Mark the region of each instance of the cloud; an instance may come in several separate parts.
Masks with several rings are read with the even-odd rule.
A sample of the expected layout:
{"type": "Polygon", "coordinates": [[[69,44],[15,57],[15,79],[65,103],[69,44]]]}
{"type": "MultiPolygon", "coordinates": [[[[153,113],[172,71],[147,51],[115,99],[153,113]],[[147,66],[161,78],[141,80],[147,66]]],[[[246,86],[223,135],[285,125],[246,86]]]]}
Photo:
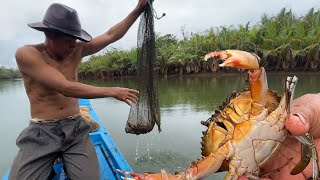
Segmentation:
{"type": "MultiPolygon", "coordinates": [[[[240,24],[244,24],[249,21],[254,24],[258,22],[263,14],[275,15],[284,7],[288,9],[292,9],[295,14],[302,16],[312,7],[318,9],[320,8],[320,0],[223,0],[155,0],[154,7],[159,17],[164,11],[167,15],[160,20],[155,20],[155,31],[163,35],[171,33],[181,38],[181,27],[184,26],[187,32],[203,32],[211,27],[228,26],[233,25],[236,27],[240,24]]],[[[34,30],[28,27],[26,23],[36,22],[41,21],[47,8],[53,1],[47,0],[11,0],[2,2],[0,9],[0,20],[1,24],[0,33],[0,64],[7,66],[16,66],[14,61],[11,60],[14,58],[14,53],[17,48],[26,44],[33,44],[42,42],[44,39],[43,33],[34,30]]],[[[83,28],[93,36],[100,35],[127,16],[132,9],[136,6],[138,0],[119,0],[115,1],[109,0],[95,0],[91,1],[85,0],[57,0],[54,2],[59,2],[67,5],[77,10],[81,20],[83,28]]],[[[136,46],[137,37],[138,21],[133,26],[123,38],[110,46],[124,49],[128,49],[136,46]]]]}

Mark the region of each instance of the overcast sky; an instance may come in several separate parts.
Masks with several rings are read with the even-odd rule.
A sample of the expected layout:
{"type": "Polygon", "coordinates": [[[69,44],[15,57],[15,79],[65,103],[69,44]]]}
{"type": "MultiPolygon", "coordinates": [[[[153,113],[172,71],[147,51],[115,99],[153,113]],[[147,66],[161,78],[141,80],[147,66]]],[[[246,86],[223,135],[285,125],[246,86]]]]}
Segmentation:
{"type": "MultiPolygon", "coordinates": [[[[32,29],[27,26],[27,23],[37,22],[42,21],[43,16],[47,8],[51,3],[58,2],[77,9],[83,29],[90,33],[94,37],[106,31],[113,25],[123,19],[136,5],[139,0],[58,0],[54,1],[48,0],[2,0],[0,8],[0,21],[1,25],[0,32],[0,66],[3,65],[7,67],[16,67],[14,56],[15,51],[17,48],[26,44],[34,44],[44,42],[44,37],[43,33],[32,29]]],[[[295,14],[302,17],[312,7],[318,10],[320,7],[320,0],[155,0],[154,7],[160,16],[164,11],[167,15],[160,20],[155,20],[155,31],[163,35],[169,33],[181,37],[181,26],[185,27],[186,32],[202,32],[212,27],[226,26],[244,24],[249,21],[253,24],[258,22],[263,14],[275,15],[284,7],[292,9],[295,14]]],[[[136,46],[138,23],[139,19],[121,40],[109,46],[125,49],[129,49],[136,46]]]]}

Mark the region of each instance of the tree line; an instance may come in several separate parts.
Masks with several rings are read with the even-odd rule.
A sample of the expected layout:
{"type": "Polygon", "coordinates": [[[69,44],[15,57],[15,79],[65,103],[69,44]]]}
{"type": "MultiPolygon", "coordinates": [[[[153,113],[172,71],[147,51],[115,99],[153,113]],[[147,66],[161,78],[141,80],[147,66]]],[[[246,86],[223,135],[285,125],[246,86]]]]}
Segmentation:
{"type": "Polygon", "coordinates": [[[21,74],[20,74],[19,70],[12,68],[7,68],[3,66],[1,66],[0,69],[0,80],[3,79],[1,80],[6,79],[12,79],[21,78],[21,74]]]}
{"type": "MultiPolygon", "coordinates": [[[[203,59],[204,55],[212,51],[228,49],[238,49],[256,53],[261,59],[260,64],[268,70],[281,71],[320,71],[320,10],[310,9],[304,16],[299,17],[290,10],[283,8],[277,15],[273,16],[263,15],[259,23],[252,25],[249,22],[243,25],[236,26],[229,26],[213,27],[201,33],[187,33],[184,27],[180,28],[183,38],[178,38],[174,34],[156,35],[156,55],[157,70],[160,75],[185,74],[208,72],[214,73],[224,71],[228,72],[235,70],[230,68],[219,69],[219,59],[210,59],[207,63],[203,59]]],[[[91,56],[89,60],[81,63],[79,69],[79,76],[86,78],[99,78],[119,76],[135,75],[137,66],[137,49],[133,48],[129,50],[125,50],[114,48],[107,50],[104,54],[91,56]]]]}

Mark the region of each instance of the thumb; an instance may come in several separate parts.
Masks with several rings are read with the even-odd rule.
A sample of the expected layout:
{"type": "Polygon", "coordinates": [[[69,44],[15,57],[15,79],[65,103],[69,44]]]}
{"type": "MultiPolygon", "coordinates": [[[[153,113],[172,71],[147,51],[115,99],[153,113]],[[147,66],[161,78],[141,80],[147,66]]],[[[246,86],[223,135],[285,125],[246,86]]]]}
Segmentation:
{"type": "Polygon", "coordinates": [[[288,117],[288,118],[285,123],[285,126],[288,131],[293,135],[295,136],[299,136],[303,135],[309,131],[310,126],[305,117],[300,114],[290,114],[288,117]]]}
{"type": "Polygon", "coordinates": [[[238,180],[247,180],[249,179],[245,176],[240,176],[239,175],[238,180]]]}
{"type": "MultiPolygon", "coordinates": [[[[250,180],[245,176],[240,176],[239,175],[238,180],[250,180]]],[[[263,179],[258,179],[261,180],[272,180],[268,178],[261,178],[263,179]]]]}
{"type": "Polygon", "coordinates": [[[320,94],[306,94],[296,99],[292,102],[291,111],[292,114],[289,115],[288,118],[285,123],[286,128],[294,135],[299,136],[304,134],[308,132],[314,137],[320,138],[320,129],[319,124],[320,126],[320,121],[316,118],[320,116],[320,104],[319,102],[320,94]]]}

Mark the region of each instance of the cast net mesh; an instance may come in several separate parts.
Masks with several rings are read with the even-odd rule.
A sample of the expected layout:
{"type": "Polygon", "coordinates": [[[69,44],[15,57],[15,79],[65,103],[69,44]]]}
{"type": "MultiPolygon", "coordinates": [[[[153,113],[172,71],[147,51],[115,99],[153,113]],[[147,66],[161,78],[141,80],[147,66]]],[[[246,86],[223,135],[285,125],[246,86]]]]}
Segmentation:
{"type": "Polygon", "coordinates": [[[126,133],[139,134],[144,134],[150,132],[154,128],[155,124],[157,124],[159,132],[161,131],[160,126],[160,111],[157,93],[157,76],[155,71],[154,71],[156,63],[155,41],[154,22],[152,4],[149,2],[145,9],[145,11],[141,14],[139,28],[138,28],[137,51],[137,61],[138,65],[137,70],[137,81],[139,93],[139,100],[137,104],[132,104],[129,115],[125,130],[126,133]]]}

